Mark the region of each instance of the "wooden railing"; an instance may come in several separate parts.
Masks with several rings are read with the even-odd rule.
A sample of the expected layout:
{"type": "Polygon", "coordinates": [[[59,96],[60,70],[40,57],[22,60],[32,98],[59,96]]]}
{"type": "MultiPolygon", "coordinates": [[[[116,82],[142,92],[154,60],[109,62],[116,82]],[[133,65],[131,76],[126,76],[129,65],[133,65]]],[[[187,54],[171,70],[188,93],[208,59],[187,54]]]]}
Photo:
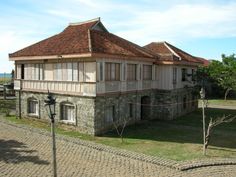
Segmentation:
{"type": "Polygon", "coordinates": [[[93,82],[89,83],[90,82],[82,82],[60,81],[55,81],[35,80],[15,80],[14,85],[15,90],[20,90],[41,92],[45,92],[48,90],[51,92],[65,94],[73,95],[92,96],[96,96],[96,94],[106,93],[113,92],[121,92],[132,91],[149,89],[156,88],[157,83],[154,83],[158,81],[122,81],[97,82],[97,83],[93,82]]]}
{"type": "Polygon", "coordinates": [[[22,90],[34,91],[38,91],[38,92],[42,91],[46,91],[48,90],[51,92],[66,94],[77,95],[91,96],[95,96],[96,94],[96,83],[87,83],[89,82],[83,83],[79,82],[63,81],[55,81],[35,80],[15,80],[15,85],[16,83],[17,88],[21,87],[22,90]]]}

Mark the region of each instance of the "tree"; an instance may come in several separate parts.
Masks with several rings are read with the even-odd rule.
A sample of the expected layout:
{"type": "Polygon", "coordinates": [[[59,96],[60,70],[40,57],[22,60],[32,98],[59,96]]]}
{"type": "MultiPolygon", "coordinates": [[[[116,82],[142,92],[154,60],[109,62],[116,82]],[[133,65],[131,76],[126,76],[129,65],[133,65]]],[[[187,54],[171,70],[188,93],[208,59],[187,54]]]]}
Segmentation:
{"type": "Polygon", "coordinates": [[[223,54],[222,57],[222,62],[214,60],[211,63],[208,67],[207,71],[210,77],[216,81],[220,86],[224,88],[225,92],[224,97],[226,101],[228,95],[231,90],[236,90],[236,59],[235,54],[234,54],[227,56],[223,54]]]}
{"type": "Polygon", "coordinates": [[[211,117],[210,119],[207,131],[205,136],[205,140],[204,149],[208,149],[207,148],[209,144],[212,131],[213,127],[214,127],[223,123],[228,123],[233,121],[236,117],[236,116],[230,116],[232,115],[225,116],[225,115],[221,117],[217,117],[217,118],[213,120],[211,117]]]}
{"type": "Polygon", "coordinates": [[[123,143],[123,136],[124,130],[126,126],[128,121],[129,121],[128,118],[121,118],[123,119],[119,119],[113,122],[113,126],[114,126],[119,137],[121,138],[121,142],[123,143]]]}

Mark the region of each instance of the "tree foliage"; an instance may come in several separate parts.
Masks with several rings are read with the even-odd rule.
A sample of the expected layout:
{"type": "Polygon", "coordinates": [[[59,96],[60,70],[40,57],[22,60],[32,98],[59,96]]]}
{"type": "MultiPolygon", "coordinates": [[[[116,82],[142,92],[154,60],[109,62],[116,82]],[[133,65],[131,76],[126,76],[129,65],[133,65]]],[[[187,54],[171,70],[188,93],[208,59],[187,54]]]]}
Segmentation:
{"type": "Polygon", "coordinates": [[[213,60],[208,67],[204,68],[200,68],[199,73],[198,79],[201,81],[203,80],[203,81],[207,79],[211,81],[211,82],[215,82],[221,87],[225,90],[225,100],[226,100],[228,93],[232,90],[236,90],[236,58],[235,54],[234,54],[227,56],[223,54],[222,57],[222,61],[213,60]]]}

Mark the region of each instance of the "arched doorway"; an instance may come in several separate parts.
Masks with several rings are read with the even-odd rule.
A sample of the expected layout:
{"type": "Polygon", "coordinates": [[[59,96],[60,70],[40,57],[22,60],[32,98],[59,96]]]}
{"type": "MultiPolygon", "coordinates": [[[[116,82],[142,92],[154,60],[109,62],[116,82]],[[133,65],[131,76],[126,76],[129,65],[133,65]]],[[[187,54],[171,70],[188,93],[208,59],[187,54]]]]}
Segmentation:
{"type": "Polygon", "coordinates": [[[151,100],[149,96],[145,96],[141,97],[141,120],[145,120],[150,119],[151,106],[150,108],[150,106],[151,100]]]}

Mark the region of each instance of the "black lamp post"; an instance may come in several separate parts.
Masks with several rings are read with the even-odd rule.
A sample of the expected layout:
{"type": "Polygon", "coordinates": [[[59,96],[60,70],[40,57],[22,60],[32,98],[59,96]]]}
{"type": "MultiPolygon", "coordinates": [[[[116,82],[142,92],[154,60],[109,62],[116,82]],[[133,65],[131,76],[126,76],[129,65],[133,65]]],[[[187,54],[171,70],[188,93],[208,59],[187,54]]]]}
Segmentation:
{"type": "Polygon", "coordinates": [[[45,106],[47,106],[47,109],[46,107],[48,114],[48,115],[51,121],[51,126],[52,142],[52,150],[53,166],[53,171],[54,177],[57,177],[57,173],[56,156],[56,151],[55,134],[55,121],[54,119],[56,114],[55,113],[55,108],[56,100],[57,99],[53,98],[52,94],[48,91],[48,94],[47,99],[44,100],[45,106]]]}

